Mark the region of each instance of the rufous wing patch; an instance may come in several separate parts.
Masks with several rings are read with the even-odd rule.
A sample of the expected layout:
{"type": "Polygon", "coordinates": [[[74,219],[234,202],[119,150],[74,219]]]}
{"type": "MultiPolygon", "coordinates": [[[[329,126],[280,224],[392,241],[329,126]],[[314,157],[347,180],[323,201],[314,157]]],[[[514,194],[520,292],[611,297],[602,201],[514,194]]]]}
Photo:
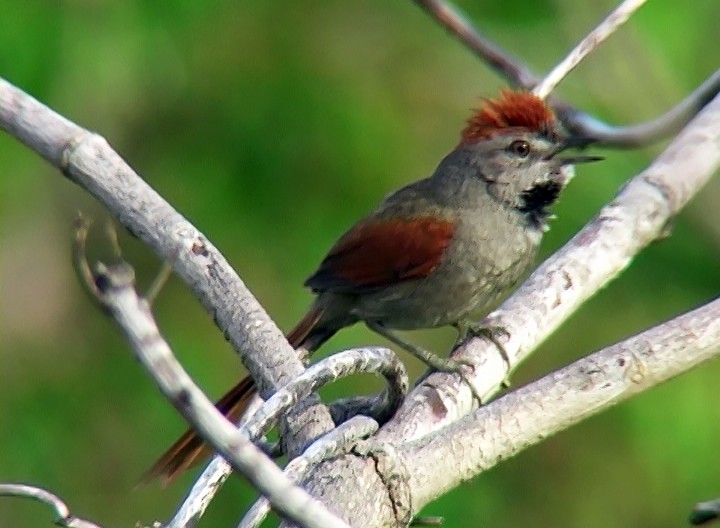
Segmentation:
{"type": "Polygon", "coordinates": [[[368,221],[359,223],[341,238],[332,248],[316,272],[304,284],[316,291],[331,291],[346,293],[360,293],[377,290],[399,282],[426,277],[438,267],[452,239],[454,228],[452,222],[426,217],[408,219],[368,221]]]}
{"type": "Polygon", "coordinates": [[[462,133],[461,143],[470,143],[510,129],[523,129],[545,135],[552,135],[555,127],[555,117],[553,112],[544,100],[529,92],[517,90],[504,90],[498,99],[486,99],[481,108],[472,115],[462,133]]]}

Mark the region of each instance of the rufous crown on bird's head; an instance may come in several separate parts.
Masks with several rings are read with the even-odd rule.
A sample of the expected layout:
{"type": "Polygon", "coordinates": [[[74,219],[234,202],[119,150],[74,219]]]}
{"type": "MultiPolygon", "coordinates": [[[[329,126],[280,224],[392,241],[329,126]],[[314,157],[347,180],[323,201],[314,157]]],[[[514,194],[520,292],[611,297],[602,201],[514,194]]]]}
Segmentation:
{"type": "Polygon", "coordinates": [[[484,100],[483,106],[472,115],[462,133],[461,144],[466,144],[490,137],[498,133],[509,132],[513,129],[521,129],[547,136],[552,139],[556,134],[556,120],[553,112],[544,100],[529,92],[512,90],[503,90],[498,99],[488,99],[484,100]]]}

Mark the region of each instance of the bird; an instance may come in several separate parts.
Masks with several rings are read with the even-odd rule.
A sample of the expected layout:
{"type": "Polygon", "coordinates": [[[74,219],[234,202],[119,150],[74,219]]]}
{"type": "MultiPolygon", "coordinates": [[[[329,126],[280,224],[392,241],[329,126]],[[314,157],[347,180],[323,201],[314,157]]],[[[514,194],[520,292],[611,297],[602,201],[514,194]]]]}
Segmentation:
{"type": "MultiPolygon", "coordinates": [[[[565,166],[602,159],[594,156],[559,156],[561,152],[579,143],[566,135],[551,108],[540,98],[524,90],[503,90],[497,98],[484,99],[463,128],[459,143],[439,164],[431,176],[408,185],[387,196],[374,210],[350,227],[330,249],[314,273],[304,283],[316,296],[306,314],[285,337],[294,348],[314,352],[339,330],[359,322],[419,357],[433,369],[457,372],[460,365],[455,361],[441,358],[404,340],[395,331],[452,326],[458,330],[458,340],[487,332],[470,315],[490,308],[530,270],[552,213],[547,208],[555,202],[570,178],[565,166]]],[[[159,477],[166,484],[211,452],[193,430],[186,432],[145,474],[144,481],[159,477]]],[[[239,419],[256,390],[252,378],[245,377],[215,404],[232,422],[239,419]]]]}

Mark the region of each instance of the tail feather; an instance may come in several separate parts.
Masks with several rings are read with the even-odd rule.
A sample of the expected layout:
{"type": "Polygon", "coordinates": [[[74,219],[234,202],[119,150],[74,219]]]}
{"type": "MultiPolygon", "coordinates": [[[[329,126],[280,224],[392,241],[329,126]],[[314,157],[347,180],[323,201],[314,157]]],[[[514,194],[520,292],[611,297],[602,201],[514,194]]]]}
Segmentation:
{"type": "Polygon", "coordinates": [[[319,345],[311,348],[306,346],[306,342],[311,340],[312,334],[316,332],[318,323],[325,311],[324,309],[314,305],[292,330],[286,334],[286,338],[292,347],[296,349],[301,348],[307,348],[310,353],[319,347],[319,345]]]}
{"type": "MultiPolygon", "coordinates": [[[[160,477],[163,486],[167,485],[183,472],[199,463],[212,453],[212,449],[204,443],[194,430],[190,429],[163,454],[143,476],[140,482],[145,483],[160,477]]],[[[294,349],[303,348],[312,353],[336,332],[338,328],[326,327],[319,324],[325,311],[322,307],[313,306],[303,318],[287,335],[287,339],[294,349]]],[[[254,381],[248,376],[243,379],[217,402],[216,406],[229,420],[234,422],[238,421],[256,392],[254,381]]]]}
{"type": "MultiPolygon", "coordinates": [[[[141,483],[146,483],[157,478],[161,478],[162,486],[166,486],[182,473],[199,463],[212,453],[212,450],[193,429],[189,429],[167,450],[141,478],[141,483]]],[[[255,393],[255,387],[252,378],[246,376],[216,403],[218,410],[231,421],[236,422],[241,416],[255,393]]]]}
{"type": "Polygon", "coordinates": [[[329,339],[338,331],[340,327],[329,325],[322,319],[326,312],[325,307],[314,304],[308,312],[292,330],[287,333],[286,337],[291,346],[296,349],[305,349],[309,353],[313,352],[329,339]]]}

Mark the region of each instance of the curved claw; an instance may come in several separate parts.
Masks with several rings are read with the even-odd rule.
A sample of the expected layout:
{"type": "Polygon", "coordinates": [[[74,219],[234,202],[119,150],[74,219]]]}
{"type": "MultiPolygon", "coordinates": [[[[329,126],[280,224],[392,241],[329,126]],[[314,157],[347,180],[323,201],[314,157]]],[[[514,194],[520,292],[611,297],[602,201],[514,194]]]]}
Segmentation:
{"type": "Polygon", "coordinates": [[[490,341],[498,350],[507,367],[507,374],[500,384],[505,388],[510,387],[509,373],[511,368],[511,364],[509,356],[503,344],[499,341],[499,337],[511,338],[509,333],[503,326],[488,326],[481,323],[470,321],[462,321],[457,324],[458,336],[454,349],[465,343],[469,340],[476,337],[482,337],[490,341]]]}

